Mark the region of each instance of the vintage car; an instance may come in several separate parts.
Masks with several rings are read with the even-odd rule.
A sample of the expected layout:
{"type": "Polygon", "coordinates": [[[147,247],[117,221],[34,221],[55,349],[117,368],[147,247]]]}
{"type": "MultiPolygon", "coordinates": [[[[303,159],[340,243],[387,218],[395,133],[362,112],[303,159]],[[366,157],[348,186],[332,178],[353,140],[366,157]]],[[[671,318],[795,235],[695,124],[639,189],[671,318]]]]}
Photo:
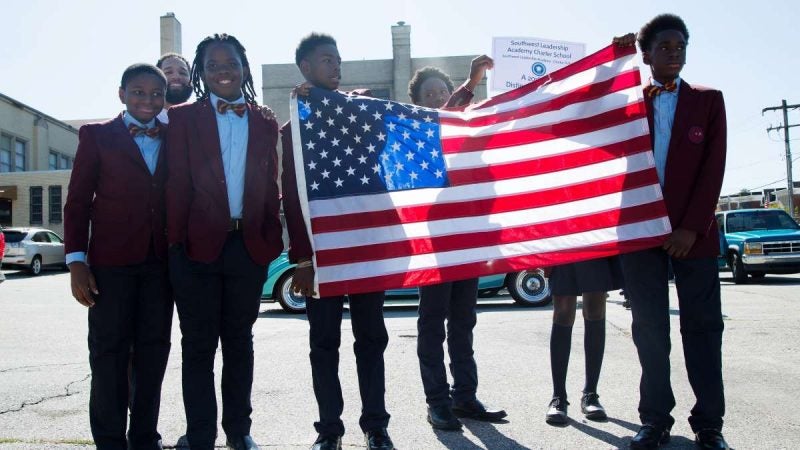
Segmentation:
{"type": "MultiPolygon", "coordinates": [[[[542,268],[517,272],[480,277],[478,291],[479,297],[492,297],[498,294],[502,289],[506,289],[517,304],[528,306],[542,306],[550,303],[551,299],[550,290],[547,278],[542,268]]],[[[290,288],[295,266],[289,262],[287,253],[283,252],[280,256],[269,265],[267,279],[263,288],[262,297],[263,301],[273,302],[277,301],[285,311],[292,313],[303,313],[305,309],[305,298],[294,294],[290,288]]],[[[388,298],[412,297],[417,295],[417,288],[388,290],[386,294],[388,298]]]]}
{"type": "Polygon", "coordinates": [[[719,262],[720,268],[731,270],[734,282],[738,284],[748,283],[748,275],[754,279],[761,279],[767,274],[785,274],[800,273],[800,227],[794,219],[784,211],[779,209],[743,209],[716,213],[717,224],[720,231],[720,253],[719,262]]]}

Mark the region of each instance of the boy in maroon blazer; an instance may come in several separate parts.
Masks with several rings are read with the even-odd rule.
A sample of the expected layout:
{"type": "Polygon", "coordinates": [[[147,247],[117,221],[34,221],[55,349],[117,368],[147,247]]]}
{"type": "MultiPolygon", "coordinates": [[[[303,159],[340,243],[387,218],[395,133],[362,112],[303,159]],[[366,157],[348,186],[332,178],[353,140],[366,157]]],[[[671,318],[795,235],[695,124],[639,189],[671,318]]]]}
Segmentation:
{"type": "Polygon", "coordinates": [[[258,449],[250,434],[252,406],[251,397],[254,365],[252,328],[258,316],[261,294],[269,262],[277,257],[283,248],[277,181],[277,123],[264,117],[258,107],[245,49],[234,36],[216,34],[206,38],[198,45],[190,74],[198,101],[172,107],[169,111],[168,154],[169,169],[166,194],[170,273],[182,332],[182,379],[188,443],[193,450],[214,448],[217,431],[217,408],[214,378],[215,353],[221,341],[223,363],[221,380],[222,406],[222,425],[229,449],[258,449]]]}
{"type": "Polygon", "coordinates": [[[161,385],[168,358],[173,307],[166,269],[166,244],[163,195],[166,172],[163,144],[163,129],[156,117],[163,107],[166,78],[157,67],[147,64],[137,64],[126,68],[118,93],[127,110],[111,121],[81,126],[78,149],[71,176],[65,208],[65,242],[73,295],[79,303],[88,307],[88,336],[92,377],[90,396],[90,424],[95,443],[99,449],[159,449],[161,436],[156,430],[159,410],[161,385]],[[128,407],[128,361],[131,347],[133,351],[130,402],[130,425],[126,442],[126,414],[128,407]]]}
{"type": "Polygon", "coordinates": [[[679,304],[681,331],[686,368],[696,399],[689,421],[699,448],[728,449],[721,432],[725,408],[721,362],[721,349],[723,326],[717,263],[718,235],[714,214],[723,178],[726,154],[726,119],[723,97],[721,91],[691,85],[679,77],[685,62],[689,32],[679,16],[664,14],[654,18],[641,29],[637,39],[645,61],[652,69],[651,84],[643,88],[653,142],[653,155],[673,231],[662,247],[622,255],[623,269],[633,317],[632,330],[642,369],[639,410],[642,426],[631,442],[631,448],[642,449],[656,448],[669,440],[669,433],[674,420],[670,413],[676,404],[670,384],[670,325],[668,267],[670,261],[674,271],[679,304]]]}

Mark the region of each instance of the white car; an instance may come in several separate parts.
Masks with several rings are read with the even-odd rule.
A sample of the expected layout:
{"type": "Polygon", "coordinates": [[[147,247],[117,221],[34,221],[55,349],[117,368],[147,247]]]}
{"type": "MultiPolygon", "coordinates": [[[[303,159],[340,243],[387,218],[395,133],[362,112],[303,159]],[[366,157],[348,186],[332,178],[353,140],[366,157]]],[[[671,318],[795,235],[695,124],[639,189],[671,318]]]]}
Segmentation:
{"type": "Polygon", "coordinates": [[[46,266],[62,268],[66,268],[65,251],[63,238],[54,232],[43,228],[17,228],[13,227],[2,229],[6,244],[1,266],[6,269],[17,268],[28,270],[33,275],[39,275],[46,266]]]}

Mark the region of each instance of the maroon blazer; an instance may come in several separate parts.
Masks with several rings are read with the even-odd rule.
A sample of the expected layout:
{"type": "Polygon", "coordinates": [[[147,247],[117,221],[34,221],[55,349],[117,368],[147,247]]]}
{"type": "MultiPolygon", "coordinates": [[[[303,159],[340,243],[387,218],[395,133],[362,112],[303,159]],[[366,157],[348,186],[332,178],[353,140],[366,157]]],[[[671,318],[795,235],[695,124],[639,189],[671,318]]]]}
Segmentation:
{"type": "Polygon", "coordinates": [[[65,252],[87,252],[87,263],[98,266],[121,266],[141,263],[146,260],[152,242],[156,255],[163,259],[166,253],[164,206],[164,182],[166,176],[164,134],[155,173],[151,174],[137,145],[132,138],[120,114],[117,118],[103,123],[89,124],[81,127],[79,133],[79,143],[72,170],[64,212],[65,252]]]}
{"type": "MultiPolygon", "coordinates": [[[[167,136],[167,160],[169,169],[166,184],[167,226],[169,244],[184,244],[188,257],[199,262],[210,263],[220,255],[227,237],[231,217],[229,207],[215,111],[209,99],[170,108],[167,136]]],[[[278,126],[274,120],[267,121],[256,107],[248,105],[248,125],[249,131],[244,185],[242,230],[247,251],[254,262],[265,266],[282,252],[282,229],[279,216],[279,196],[277,182],[277,151],[278,126]]]]}
{"type": "MultiPolygon", "coordinates": [[[[713,257],[719,253],[719,238],[714,215],[722,184],[725,166],[727,142],[726,116],[723,96],[720,91],[708,88],[691,86],[686,80],[681,80],[664,176],[663,196],[673,229],[682,228],[697,232],[697,239],[687,258],[713,257]]],[[[651,133],[653,137],[653,113],[652,100],[645,95],[645,99],[651,133]]]]}

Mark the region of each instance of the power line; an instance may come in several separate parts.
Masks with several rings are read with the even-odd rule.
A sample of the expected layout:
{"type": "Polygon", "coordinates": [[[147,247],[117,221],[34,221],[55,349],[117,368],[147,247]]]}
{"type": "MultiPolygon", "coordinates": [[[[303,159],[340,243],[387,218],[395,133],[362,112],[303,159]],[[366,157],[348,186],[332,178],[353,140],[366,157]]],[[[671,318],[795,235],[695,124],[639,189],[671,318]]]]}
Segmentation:
{"type": "Polygon", "coordinates": [[[800,107],[800,104],[788,105],[784,98],[780,106],[768,107],[762,109],[762,116],[767,111],[782,110],[783,116],[783,125],[775,127],[770,126],[767,130],[768,136],[770,131],[783,129],[786,155],[787,188],[789,213],[794,216],[793,186],[792,171],[792,159],[789,132],[790,128],[800,126],[800,124],[788,124],[788,109],[795,109],[800,107]]]}

